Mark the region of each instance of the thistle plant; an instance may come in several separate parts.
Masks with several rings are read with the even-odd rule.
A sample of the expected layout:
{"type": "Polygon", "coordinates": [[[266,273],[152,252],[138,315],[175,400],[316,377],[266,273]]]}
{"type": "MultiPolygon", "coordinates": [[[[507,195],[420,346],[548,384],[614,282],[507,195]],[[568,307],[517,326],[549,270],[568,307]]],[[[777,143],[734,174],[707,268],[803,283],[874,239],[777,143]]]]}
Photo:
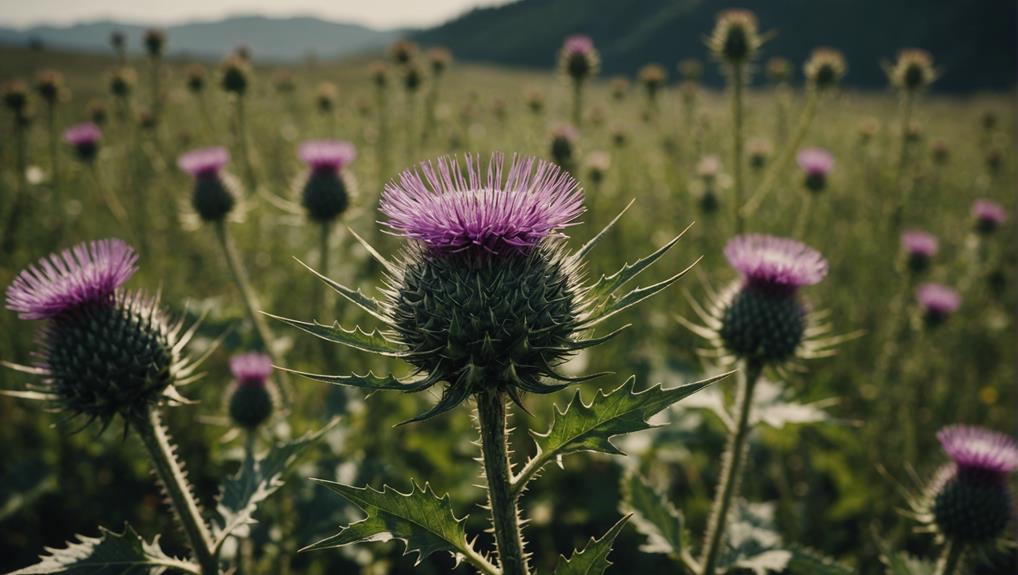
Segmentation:
{"type": "Polygon", "coordinates": [[[24,82],[16,79],[3,85],[2,94],[3,104],[11,114],[13,130],[13,144],[15,157],[14,168],[16,172],[14,197],[11,203],[3,231],[2,248],[4,254],[11,254],[15,249],[19,225],[28,200],[26,175],[27,165],[27,134],[32,118],[28,90],[24,82]]]}
{"type": "Polygon", "coordinates": [[[613,100],[617,102],[622,102],[626,97],[630,89],[630,82],[626,77],[621,76],[611,79],[610,88],[613,100]]]}
{"type": "MultiPolygon", "coordinates": [[[[517,473],[513,471],[507,429],[507,401],[523,407],[525,393],[548,394],[594,376],[566,376],[559,367],[574,352],[603,343],[620,331],[595,336],[591,331],[605,320],[674,284],[685,272],[620,295],[618,290],[656,261],[679,240],[679,236],[637,262],[589,284],[583,277],[584,258],[615,222],[574,253],[567,252],[563,231],[583,213],[583,193],[574,179],[551,162],[518,156],[507,166],[502,155],[494,154],[484,170],[479,157],[467,155],[465,168],[454,158],[445,157],[406,171],[386,186],[380,204],[386,229],[408,240],[398,260],[390,261],[365,244],[388,272],[381,301],[320,275],[329,286],[383,324],[385,330],[366,331],[283,318],[277,319],[319,337],[363,351],[404,359],[414,367],[417,375],[405,381],[390,375],[302,375],[321,382],[377,390],[421,391],[445,383],[437,404],[409,421],[422,421],[452,410],[467,400],[476,403],[484,475],[498,560],[497,565],[475,549],[446,497],[438,498],[426,482],[404,493],[387,486],[380,491],[320,481],[364,510],[369,517],[308,548],[321,549],[376,539],[385,534],[403,541],[407,551],[423,558],[438,550],[458,554],[482,573],[515,575],[530,573],[518,504],[528,482],[560,455],[585,450],[619,454],[609,437],[648,428],[647,417],[708,384],[703,382],[667,389],[657,387],[635,394],[632,380],[610,392],[601,391],[587,404],[577,395],[565,410],[558,410],[548,433],[534,434],[536,452],[517,473]]],[[[604,557],[623,522],[560,565],[558,573],[574,573],[592,557],[604,557]]]]}
{"type": "MultiPolygon", "coordinates": [[[[47,132],[49,147],[51,178],[54,184],[54,190],[58,192],[60,187],[60,161],[58,115],[59,104],[67,95],[62,74],[53,70],[44,70],[37,75],[35,87],[38,96],[45,106],[46,114],[47,132]]],[[[59,203],[59,195],[56,202],[59,203]]]]}
{"type": "Polygon", "coordinates": [[[124,33],[120,31],[113,31],[110,35],[110,44],[117,58],[118,66],[122,67],[126,66],[126,37],[124,33]]]}
{"type": "Polygon", "coordinates": [[[110,92],[117,104],[117,117],[119,122],[122,126],[126,124],[131,116],[131,96],[137,80],[137,77],[133,69],[125,67],[121,67],[114,70],[109,77],[109,88],[110,92]]]}
{"type": "MultiPolygon", "coordinates": [[[[272,332],[261,313],[256,294],[250,283],[249,276],[227,226],[227,217],[237,205],[240,199],[240,187],[234,178],[223,171],[230,158],[229,153],[225,148],[216,147],[196,150],[186,153],[178,158],[178,167],[193,178],[191,205],[203,222],[212,226],[216,237],[246,310],[260,344],[277,365],[282,363],[272,332]]],[[[281,374],[278,378],[280,395],[285,406],[289,401],[286,378],[281,374]]]]}
{"type": "Polygon", "coordinates": [[[161,72],[162,59],[166,46],[166,35],[164,30],[152,28],[146,31],[142,40],[149,59],[150,87],[150,107],[154,120],[158,124],[162,111],[161,72]]]}
{"type": "Polygon", "coordinates": [[[549,150],[550,156],[553,161],[564,170],[569,172],[573,171],[576,159],[579,155],[577,150],[580,135],[577,129],[571,125],[567,124],[557,124],[552,129],[549,150]]]}
{"type": "Polygon", "coordinates": [[[445,48],[437,47],[430,49],[427,53],[427,59],[431,74],[431,80],[427,97],[425,117],[425,123],[421,139],[428,139],[436,128],[437,112],[438,103],[440,99],[442,82],[452,62],[452,53],[445,48]]]}
{"type": "Polygon", "coordinates": [[[402,68],[402,78],[405,96],[406,110],[405,125],[403,129],[407,137],[407,155],[409,159],[415,156],[418,138],[416,122],[418,114],[417,107],[417,96],[424,80],[424,73],[422,68],[416,60],[409,60],[402,68]]]}
{"type": "Polygon", "coordinates": [[[729,263],[740,275],[740,279],[715,298],[708,308],[694,307],[706,325],[697,325],[683,319],[688,327],[712,343],[711,355],[722,364],[737,363],[741,366],[734,411],[730,418],[730,433],[722,463],[721,475],[710,516],[699,561],[686,560],[687,566],[700,575],[711,575],[721,572],[720,561],[732,504],[739,490],[753,420],[751,416],[755,389],[765,369],[772,368],[780,372],[790,361],[822,356],[843,339],[839,337],[818,338],[824,330],[799,293],[802,287],[817,284],[828,274],[828,264],[820,253],[794,240],[763,235],[750,234],[732,238],[725,247],[724,253],[729,263]]]}
{"type": "Polygon", "coordinates": [[[716,155],[709,155],[701,158],[696,167],[696,174],[702,188],[698,201],[698,207],[705,216],[710,217],[718,211],[721,202],[719,196],[720,180],[722,173],[722,163],[720,157],[716,155]]]}
{"type": "Polygon", "coordinates": [[[667,82],[667,71],[661,66],[657,64],[649,64],[642,67],[638,74],[638,80],[643,87],[646,95],[647,105],[647,115],[652,118],[657,116],[658,110],[658,93],[664,87],[667,82]]]}
{"type": "MultiPolygon", "coordinates": [[[[145,540],[128,525],[121,534],[101,528],[99,537],[80,536],[62,549],[48,548],[38,563],[15,573],[144,572],[178,571],[203,575],[216,575],[233,569],[220,557],[225,541],[244,535],[258,505],[282,485],[281,477],[302,451],[329,428],[277,446],[259,458],[250,448],[239,473],[225,481],[211,520],[203,513],[162,417],[163,409],[192,402],[182,395],[181,390],[201,377],[196,370],[205,358],[191,359],[185,351],[199,327],[171,317],[155,296],[122,288],[137,271],[137,253],[121,239],[106,239],[83,243],[43,259],[20,272],[6,291],[6,305],[24,320],[45,322],[39,333],[36,365],[4,364],[33,378],[26,390],[7,392],[17,397],[45,402],[51,409],[84,429],[97,422],[101,432],[120,419],[125,435],[132,430],[142,441],[158,480],[190,547],[193,559],[181,559],[167,554],[156,539],[145,540]]],[[[256,416],[271,412],[251,386],[256,378],[265,375],[266,361],[243,356],[232,363],[239,387],[232,393],[230,413],[243,425],[253,426],[256,416]]]]}
{"type": "Polygon", "coordinates": [[[763,203],[778,181],[801,146],[814,120],[820,102],[826,95],[837,91],[846,72],[847,67],[844,59],[840,52],[829,48],[817,48],[804,65],[804,73],[806,80],[806,98],[794,131],[786,141],[741,211],[745,217],[752,215],[763,203]]]}
{"type": "Polygon", "coordinates": [[[128,220],[126,210],[113,190],[104,184],[96,162],[100,149],[103,133],[96,124],[89,122],[70,126],[63,134],[64,141],[72,148],[77,159],[86,166],[93,178],[101,198],[110,212],[121,225],[126,225],[128,220]]]}
{"type": "Polygon", "coordinates": [[[816,197],[826,190],[829,176],[835,165],[835,161],[832,155],[826,150],[819,148],[808,148],[800,151],[797,156],[797,162],[803,174],[803,186],[807,192],[806,197],[802,203],[795,233],[796,237],[805,237],[809,227],[812,205],[816,197]]]}
{"type": "Polygon", "coordinates": [[[324,120],[324,124],[328,137],[332,137],[336,132],[336,120],[335,109],[338,96],[338,91],[335,85],[330,82],[324,82],[319,85],[315,98],[315,106],[318,112],[324,120]]]}
{"type": "Polygon", "coordinates": [[[251,79],[251,70],[247,61],[234,55],[224,60],[220,67],[220,86],[227,94],[232,102],[234,110],[232,126],[234,146],[241,158],[245,173],[246,184],[249,189],[253,191],[257,189],[257,181],[248,141],[245,101],[251,79]]]}
{"type": "Polygon", "coordinates": [[[253,449],[254,432],[271,418],[278,402],[274,388],[269,380],[272,370],[272,360],[268,355],[257,353],[246,353],[233,356],[230,360],[230,370],[235,380],[227,395],[228,412],[232,422],[248,434],[248,450],[253,449]]]}
{"type": "Polygon", "coordinates": [[[600,64],[600,57],[591,38],[584,35],[572,35],[565,40],[559,54],[558,66],[562,74],[571,81],[573,96],[572,123],[578,127],[582,126],[583,116],[583,87],[597,75],[600,64]]]}
{"type": "Polygon", "coordinates": [[[767,61],[765,72],[768,80],[774,89],[775,99],[775,139],[780,144],[785,144],[788,134],[788,116],[791,105],[791,97],[789,84],[793,74],[793,66],[787,59],[780,57],[772,57],[767,61]]]}
{"type": "Polygon", "coordinates": [[[744,10],[728,10],[719,14],[708,45],[715,58],[722,64],[730,93],[733,126],[732,130],[733,186],[733,202],[735,229],[737,234],[743,232],[744,226],[742,208],[744,197],[744,148],[743,119],[744,109],[743,94],[745,85],[750,79],[750,66],[764,41],[758,31],[755,14],[744,10]]]}
{"type": "MultiPolygon", "coordinates": [[[[329,255],[331,238],[335,222],[348,210],[355,188],[355,182],[347,166],[356,158],[356,149],[351,143],[337,140],[307,141],[299,147],[298,155],[308,168],[301,190],[301,200],[307,214],[308,219],[319,227],[319,259],[317,267],[321,274],[328,277],[330,260],[329,255]]],[[[313,309],[317,312],[324,310],[324,292],[320,283],[316,282],[317,287],[313,309]]]]}
{"type": "Polygon", "coordinates": [[[937,472],[924,493],[911,502],[916,516],[921,523],[935,533],[942,550],[936,565],[936,575],[953,575],[964,572],[966,554],[978,555],[1005,537],[1013,513],[1012,498],[1008,485],[1008,478],[1018,467],[1018,443],[1010,436],[981,427],[965,425],[949,425],[936,434],[941,446],[951,461],[937,472]]]}
{"type": "Polygon", "coordinates": [[[908,168],[911,139],[909,137],[914,104],[918,95],[927,89],[935,80],[938,74],[933,65],[933,60],[929,53],[916,49],[905,49],[900,52],[894,66],[884,66],[890,82],[899,94],[899,147],[894,175],[894,188],[898,195],[891,216],[891,229],[897,231],[905,218],[905,214],[912,186],[905,176],[908,168]]]}

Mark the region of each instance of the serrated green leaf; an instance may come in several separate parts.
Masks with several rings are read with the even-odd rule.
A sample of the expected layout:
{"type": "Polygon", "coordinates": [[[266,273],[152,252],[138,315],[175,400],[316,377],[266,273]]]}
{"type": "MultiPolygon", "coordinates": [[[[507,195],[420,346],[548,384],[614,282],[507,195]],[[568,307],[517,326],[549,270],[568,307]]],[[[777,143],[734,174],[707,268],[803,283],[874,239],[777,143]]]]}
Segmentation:
{"type": "Polygon", "coordinates": [[[583,322],[582,327],[591,327],[645,300],[662,291],[676,282],[692,269],[701,259],[697,259],[693,264],[672,276],[649,286],[635,288],[623,296],[607,295],[597,304],[595,304],[594,309],[589,318],[583,322]]]}
{"type": "Polygon", "coordinates": [[[622,488],[623,499],[620,509],[623,513],[631,513],[634,526],[639,532],[647,537],[647,542],[639,549],[646,553],[660,553],[679,558],[683,548],[683,518],[681,514],[664,495],[648,484],[646,480],[633,469],[624,474],[622,488]]]}
{"type": "Polygon", "coordinates": [[[589,240],[579,249],[572,255],[573,262],[578,265],[600,240],[604,238],[611,229],[631,207],[636,202],[634,198],[606,225],[593,237],[589,240]]]}
{"type": "Polygon", "coordinates": [[[799,547],[794,547],[790,549],[792,556],[786,568],[788,575],[854,575],[856,571],[811,549],[799,547]]]}
{"type": "Polygon", "coordinates": [[[283,485],[282,477],[305,449],[314,443],[338,423],[338,419],[334,419],[321,429],[307,434],[295,440],[276,445],[261,457],[256,457],[249,453],[236,475],[226,480],[223,485],[217,507],[218,516],[215,521],[215,546],[217,550],[229,536],[241,528],[254,523],[253,515],[259,504],[270,496],[283,485]]]}
{"type": "Polygon", "coordinates": [[[358,289],[355,290],[345,286],[320,273],[299,259],[297,261],[318,278],[343,297],[358,306],[372,316],[384,323],[389,324],[391,320],[386,312],[385,308],[379,301],[364,294],[358,289]]]}
{"type": "Polygon", "coordinates": [[[640,274],[654,263],[677,243],[689,228],[688,227],[671,240],[650,254],[632,263],[625,263],[622,268],[610,275],[602,275],[589,289],[590,296],[597,300],[602,300],[607,298],[625,284],[640,274]]]}
{"type": "Polygon", "coordinates": [[[415,565],[435,552],[444,551],[462,555],[486,572],[498,571],[474,550],[468,541],[466,532],[462,524],[465,518],[456,518],[447,494],[442,497],[437,496],[427,482],[421,485],[414,481],[410,492],[402,493],[386,485],[379,491],[369,487],[356,487],[319,479],[313,479],[362,509],[368,515],[365,519],[344,527],[335,535],[310,545],[302,550],[314,550],[334,548],[358,542],[398,540],[404,542],[404,555],[417,554],[415,565]]]}
{"type": "Polygon", "coordinates": [[[11,573],[8,575],[30,575],[53,574],[86,575],[158,575],[170,569],[198,574],[199,570],[197,565],[165,555],[158,543],[158,536],[148,543],[131,527],[125,524],[125,529],[121,534],[101,527],[99,537],[77,536],[77,541],[71,542],[63,549],[46,548],[47,555],[41,556],[39,563],[11,573]]]}
{"type": "Polygon", "coordinates": [[[561,556],[554,570],[554,575],[602,575],[608,567],[612,565],[607,558],[612,549],[613,542],[630,518],[627,514],[614,525],[599,539],[591,538],[583,549],[575,550],[569,558],[561,556]]]}
{"type": "Polygon", "coordinates": [[[881,549],[880,561],[885,565],[887,575],[933,575],[935,571],[935,567],[932,562],[911,556],[905,552],[891,550],[884,545],[878,542],[881,549]]]}
{"type": "Polygon", "coordinates": [[[347,329],[335,322],[330,326],[318,323],[317,321],[309,322],[286,318],[263,312],[269,317],[282,322],[325,340],[344,345],[356,349],[389,357],[405,357],[410,353],[403,346],[388,340],[377,329],[367,333],[359,327],[352,329],[347,329]]]}
{"type": "Polygon", "coordinates": [[[334,385],[356,387],[371,390],[396,390],[408,392],[418,391],[427,388],[439,381],[438,372],[418,380],[403,381],[391,375],[378,376],[371,372],[363,375],[354,374],[346,375],[337,375],[317,374],[289,369],[281,368],[290,373],[313,380],[334,385]]]}

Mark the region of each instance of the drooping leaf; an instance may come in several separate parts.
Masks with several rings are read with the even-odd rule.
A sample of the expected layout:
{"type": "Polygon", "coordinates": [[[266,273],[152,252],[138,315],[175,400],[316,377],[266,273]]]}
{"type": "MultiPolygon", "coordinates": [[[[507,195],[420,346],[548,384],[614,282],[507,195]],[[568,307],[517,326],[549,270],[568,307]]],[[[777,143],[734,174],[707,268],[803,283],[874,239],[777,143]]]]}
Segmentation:
{"type": "Polygon", "coordinates": [[[259,457],[248,454],[236,475],[226,480],[223,485],[217,507],[218,515],[215,520],[215,547],[218,548],[232,534],[254,522],[253,515],[259,504],[270,496],[283,485],[282,477],[305,449],[314,443],[338,423],[338,419],[333,419],[321,429],[307,434],[295,440],[279,444],[273,447],[265,454],[259,457]]]}
{"type": "Polygon", "coordinates": [[[471,547],[463,524],[464,518],[456,518],[447,494],[441,497],[437,496],[428,483],[421,485],[413,481],[410,492],[402,493],[386,485],[380,491],[369,487],[357,487],[320,479],[313,479],[362,509],[367,515],[365,519],[342,528],[337,534],[308,546],[302,550],[314,550],[334,548],[360,542],[398,540],[404,543],[404,555],[417,554],[415,565],[435,552],[444,551],[463,556],[476,565],[480,562],[492,572],[495,568],[471,547]]]}
{"type": "Polygon", "coordinates": [[[99,537],[77,536],[77,541],[70,542],[63,549],[47,548],[47,554],[40,557],[40,563],[12,572],[8,575],[66,574],[71,575],[155,575],[163,573],[170,569],[196,574],[200,572],[197,565],[166,555],[159,546],[158,537],[147,543],[131,526],[125,525],[124,531],[119,533],[100,527],[99,537]]]}
{"type": "Polygon", "coordinates": [[[557,408],[550,429],[544,433],[531,432],[538,452],[530,459],[514,482],[514,490],[521,491],[529,479],[551,460],[566,454],[582,451],[592,451],[610,454],[625,454],[610,441],[613,437],[654,427],[647,421],[660,411],[728,375],[727,373],[706,380],[665,389],[659,384],[640,392],[635,392],[635,377],[631,377],[622,385],[607,393],[599,389],[588,405],[583,402],[578,390],[564,410],[557,408]]]}
{"type": "Polygon", "coordinates": [[[286,318],[263,312],[269,317],[278,320],[322,339],[363,351],[370,352],[389,357],[404,357],[408,355],[408,351],[401,345],[388,340],[377,330],[366,332],[359,327],[347,329],[335,322],[330,326],[318,323],[317,321],[309,322],[286,318]]]}
{"type": "Polygon", "coordinates": [[[789,575],[854,575],[856,571],[814,550],[801,547],[791,547],[792,556],[786,568],[789,575]]]}
{"type": "Polygon", "coordinates": [[[612,563],[607,559],[615,539],[630,518],[627,514],[614,525],[599,539],[591,538],[583,549],[575,550],[568,559],[561,555],[554,570],[554,575],[602,575],[612,563]]]}
{"type": "Polygon", "coordinates": [[[624,475],[622,482],[622,490],[623,500],[619,509],[624,513],[631,514],[634,526],[639,532],[647,537],[647,542],[639,549],[646,553],[660,553],[679,558],[683,548],[683,518],[681,514],[664,495],[647,483],[648,482],[633,469],[624,475]]]}

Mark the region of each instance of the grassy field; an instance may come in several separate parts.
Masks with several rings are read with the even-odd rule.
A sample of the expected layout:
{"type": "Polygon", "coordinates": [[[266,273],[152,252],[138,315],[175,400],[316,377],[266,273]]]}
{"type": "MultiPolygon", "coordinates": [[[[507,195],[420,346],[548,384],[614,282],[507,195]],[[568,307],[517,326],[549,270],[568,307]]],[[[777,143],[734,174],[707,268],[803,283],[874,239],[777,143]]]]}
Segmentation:
{"type": "MultiPolygon", "coordinates": [[[[1013,94],[922,95],[912,115],[919,131],[899,177],[899,102],[890,88],[886,93],[841,92],[823,99],[803,145],[828,148],[837,160],[828,189],[811,201],[793,164],[745,225],[749,231],[799,237],[830,259],[830,277],[807,292],[813,308],[826,311],[834,333],[851,335],[833,355],[782,373],[772,421],[754,433],[742,493],[750,502],[773,503],[774,521],[787,544],[813,548],[867,573],[883,573],[879,558],[884,549],[935,556],[933,537],[915,530],[903,490],[916,491],[946,459],[935,440],[936,429],[956,421],[1015,430],[1015,225],[980,240],[974,233],[970,205],[980,197],[1012,205],[1015,187],[1013,94]],[[921,228],[939,236],[941,248],[925,278],[952,285],[962,293],[962,309],[935,331],[916,327],[911,281],[902,270],[898,233],[888,218],[904,186],[911,186],[902,229],[921,228]],[[934,163],[931,144],[941,139],[951,151],[945,164],[934,163]],[[986,156],[1000,152],[1000,169],[989,170],[986,156]],[[980,121],[989,112],[999,120],[988,132],[980,121]],[[875,129],[867,142],[859,134],[865,124],[875,129]]],[[[81,164],[61,141],[55,178],[45,108],[38,101],[29,135],[27,202],[19,216],[14,248],[0,259],[0,284],[7,286],[21,268],[44,255],[82,240],[118,236],[140,248],[140,271],[129,285],[159,292],[174,313],[196,317],[206,311],[194,354],[227,334],[205,365],[206,377],[183,391],[197,403],[167,413],[200,500],[212,509],[218,479],[236,468],[242,449],[223,410],[230,354],[252,348],[254,336],[211,229],[201,224],[190,206],[191,179],[174,165],[179,154],[191,148],[224,144],[232,150],[231,172],[244,184],[245,199],[229,223],[263,309],[282,316],[370,326],[374,320],[336,295],[316,314],[317,280],[293,259],[318,262],[319,228],[307,222],[296,200],[303,168],[294,152],[302,140],[330,137],[351,140],[360,152],[351,167],[358,189],[355,204],[331,237],[331,275],[348,285],[372,291],[381,272],[344,227],[352,229],[389,255],[400,243],[378,231],[376,204],[384,182],[406,167],[447,153],[500,151],[548,157],[552,126],[571,117],[568,82],[545,71],[518,71],[454,63],[437,88],[436,123],[428,129],[429,81],[411,98],[394,74],[381,102],[367,61],[305,63],[291,68],[295,91],[279,94],[275,80],[282,67],[255,65],[243,120],[246,143],[235,137],[236,115],[212,68],[201,96],[187,92],[186,62],[166,61],[161,71],[162,121],[150,128],[137,121],[152,99],[148,61],[131,61],[140,79],[125,108],[117,105],[106,89],[114,57],[0,48],[0,80],[31,79],[44,68],[62,71],[70,97],[56,108],[55,130],[87,119],[90,100],[103,100],[110,113],[95,171],[81,164]],[[318,110],[315,97],[322,82],[334,83],[337,95],[331,111],[318,110]],[[131,217],[118,223],[100,199],[115,193],[131,217]],[[544,109],[536,114],[526,104],[532,90],[543,94],[544,109]],[[391,130],[379,133],[379,109],[384,105],[391,130]]],[[[608,272],[649,252],[694,222],[682,241],[650,273],[658,280],[704,257],[677,286],[612,320],[612,327],[634,324],[615,341],[574,359],[570,367],[615,374],[578,386],[586,398],[635,374],[638,387],[686,382],[718,370],[696,352],[707,345],[679,322],[696,317],[692,304],[735,279],[720,250],[734,232],[728,99],[723,92],[700,89],[691,115],[675,85],[661,91],[653,114],[638,83],[617,100],[604,80],[590,88],[573,172],[586,188],[588,213],[569,233],[577,247],[635,199],[609,240],[591,255],[590,273],[608,272]],[[702,211],[701,157],[721,156],[718,212],[702,211]],[[586,160],[602,149],[612,158],[602,181],[594,182],[586,160]]],[[[359,513],[307,477],[406,489],[412,476],[448,493],[475,532],[486,527],[476,469],[476,433],[467,408],[422,423],[393,428],[435,401],[435,393],[362,395],[298,378],[293,411],[272,424],[277,435],[301,434],[341,414],[341,423],[297,468],[263,509],[253,535],[257,573],[409,573],[414,561],[394,542],[299,554],[294,551],[333,532],[359,513]]],[[[0,396],[0,571],[27,566],[41,550],[102,526],[118,529],[126,522],[179,555],[186,551],[135,437],[124,438],[117,425],[99,435],[25,401],[0,396]]],[[[601,534],[619,518],[619,484],[626,468],[635,468],[664,488],[684,515],[694,547],[704,528],[724,446],[724,428],[709,410],[679,403],[655,429],[619,441],[628,457],[579,454],[548,470],[523,498],[530,544],[539,572],[550,573],[556,557],[601,534]]],[[[338,373],[408,369],[338,346],[327,348],[280,323],[271,329],[287,344],[286,364],[296,370],[338,373]]],[[[775,154],[796,124],[804,94],[761,87],[749,92],[745,134],[770,141],[775,154]]],[[[611,558],[620,573],[667,572],[672,564],[665,555],[640,553],[643,536],[631,528],[621,532],[611,558]]],[[[526,398],[531,414],[518,413],[515,440],[520,459],[533,448],[526,429],[542,430],[571,393],[526,398]]],[[[0,311],[0,359],[28,364],[37,326],[0,311]]],[[[0,215],[6,223],[17,185],[11,117],[4,115],[0,145],[0,215]]],[[[434,554],[420,566],[423,573],[448,573],[454,564],[447,554],[434,554]]],[[[0,370],[0,388],[19,389],[23,376],[0,370]]],[[[755,188],[764,173],[747,165],[748,191],[755,188]]],[[[733,381],[723,381],[714,388],[730,395],[733,381]]]]}

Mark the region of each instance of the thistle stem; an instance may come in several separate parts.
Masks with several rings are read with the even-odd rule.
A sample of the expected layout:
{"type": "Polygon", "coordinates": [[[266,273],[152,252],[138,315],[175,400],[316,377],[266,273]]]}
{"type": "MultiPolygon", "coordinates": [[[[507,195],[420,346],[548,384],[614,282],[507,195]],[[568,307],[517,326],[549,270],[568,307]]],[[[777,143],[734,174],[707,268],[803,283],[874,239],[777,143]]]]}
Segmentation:
{"type": "Polygon", "coordinates": [[[218,575],[220,571],[217,557],[213,552],[212,538],[188,484],[185,473],[176,458],[173,447],[156,408],[148,408],[144,413],[132,418],[132,423],[140,436],[150,456],[157,475],[167,494],[192,548],[195,558],[200,566],[202,575],[218,575]]]}
{"type": "MultiPolygon", "coordinates": [[[[247,313],[266,352],[276,365],[281,365],[281,359],[274,345],[275,341],[266,321],[260,312],[257,298],[250,284],[246,271],[226,226],[226,221],[220,220],[214,224],[216,236],[224,253],[227,263],[238,289],[241,294],[247,313]]],[[[284,406],[288,406],[290,402],[288,382],[284,371],[276,370],[280,398],[284,406]]]]}
{"type": "Polygon", "coordinates": [[[898,195],[898,200],[891,217],[891,231],[897,231],[904,219],[904,213],[907,206],[911,185],[906,180],[905,174],[908,162],[909,140],[909,125],[911,121],[913,98],[909,92],[902,96],[901,106],[900,145],[898,157],[898,163],[895,174],[894,188],[898,195]]]}
{"type": "Polygon", "coordinates": [[[583,85],[581,80],[574,80],[573,85],[573,124],[578,130],[581,126],[582,122],[582,97],[583,85]]]}
{"type": "Polygon", "coordinates": [[[21,221],[27,198],[26,163],[27,152],[26,147],[26,130],[20,118],[15,118],[14,137],[16,180],[16,188],[13,201],[3,230],[3,238],[2,245],[3,253],[10,254],[14,252],[17,241],[17,229],[21,221]]]}
{"type": "Polygon", "coordinates": [[[765,174],[761,182],[741,210],[742,216],[749,216],[757,209],[776,184],[779,177],[785,170],[797,150],[801,145],[814,119],[818,103],[821,96],[818,90],[809,90],[806,101],[795,130],[765,174]]]}
{"type": "Polygon", "coordinates": [[[498,391],[489,391],[476,395],[484,469],[488,487],[489,503],[501,570],[504,575],[528,575],[529,569],[525,553],[517,505],[518,496],[514,494],[510,483],[511,465],[506,425],[506,414],[505,397],[498,391]]]}
{"type": "Polygon", "coordinates": [[[953,575],[958,572],[962,562],[962,558],[965,550],[962,544],[949,540],[946,543],[938,560],[935,575],[953,575]]]}
{"type": "Polygon", "coordinates": [[[743,150],[744,146],[743,129],[743,96],[745,77],[745,71],[742,65],[734,65],[731,71],[732,77],[732,96],[731,100],[733,123],[733,154],[734,196],[733,206],[734,210],[736,235],[744,232],[744,216],[742,212],[742,208],[744,197],[744,181],[743,150]]]}
{"type": "MultiPolygon", "coordinates": [[[[318,271],[322,276],[329,277],[329,265],[330,239],[332,227],[331,222],[321,222],[320,226],[318,271]]],[[[314,304],[317,317],[325,308],[325,298],[324,283],[316,279],[315,284],[314,304]]]]}
{"type": "Polygon", "coordinates": [[[751,430],[750,418],[754,389],[762,370],[762,364],[751,361],[746,363],[739,386],[737,402],[738,416],[735,429],[729,437],[723,461],[720,483],[716,493],[709,522],[701,561],[702,569],[699,575],[711,575],[715,573],[722,543],[724,538],[726,522],[732,502],[741,482],[741,473],[747,450],[748,437],[751,430]]]}

